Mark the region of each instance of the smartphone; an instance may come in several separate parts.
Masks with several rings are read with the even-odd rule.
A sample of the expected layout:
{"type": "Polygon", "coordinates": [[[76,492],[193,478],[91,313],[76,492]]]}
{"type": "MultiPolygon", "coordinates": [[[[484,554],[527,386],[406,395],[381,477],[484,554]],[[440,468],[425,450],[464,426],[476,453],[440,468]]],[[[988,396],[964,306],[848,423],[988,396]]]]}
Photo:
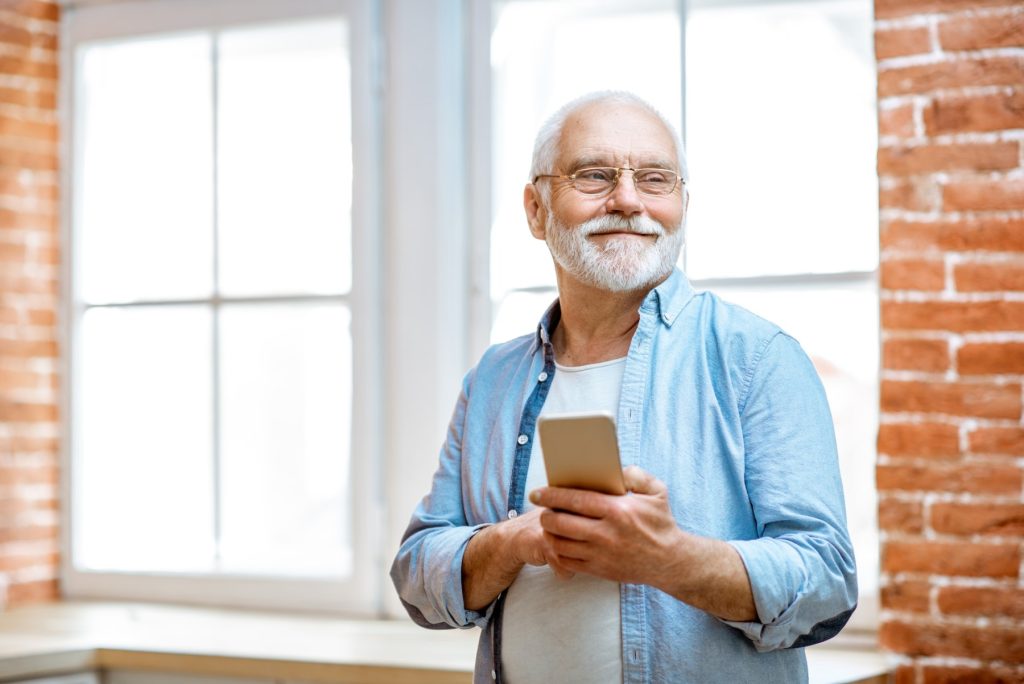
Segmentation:
{"type": "Polygon", "coordinates": [[[538,428],[549,486],[585,489],[610,494],[622,495],[626,493],[618,449],[615,423],[612,415],[606,411],[581,414],[567,414],[538,418],[538,428]]]}

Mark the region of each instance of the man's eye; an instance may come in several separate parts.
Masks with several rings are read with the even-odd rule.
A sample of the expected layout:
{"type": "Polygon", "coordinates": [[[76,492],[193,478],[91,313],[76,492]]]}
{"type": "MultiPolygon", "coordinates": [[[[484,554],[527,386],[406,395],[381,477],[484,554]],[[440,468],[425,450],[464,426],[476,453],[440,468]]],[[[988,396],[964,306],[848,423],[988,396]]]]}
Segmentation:
{"type": "Polygon", "coordinates": [[[660,170],[654,169],[656,170],[645,170],[638,172],[636,178],[637,182],[642,183],[660,184],[672,182],[673,178],[667,171],[660,170]]]}
{"type": "Polygon", "coordinates": [[[602,182],[609,182],[615,179],[615,170],[607,168],[590,168],[581,170],[576,173],[576,178],[580,180],[602,182]]]}

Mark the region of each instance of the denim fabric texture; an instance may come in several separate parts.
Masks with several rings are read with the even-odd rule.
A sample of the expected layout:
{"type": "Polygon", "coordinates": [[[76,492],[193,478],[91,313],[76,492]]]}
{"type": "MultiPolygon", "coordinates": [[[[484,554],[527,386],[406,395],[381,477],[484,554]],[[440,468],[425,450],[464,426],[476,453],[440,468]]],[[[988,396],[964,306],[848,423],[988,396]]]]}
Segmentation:
{"type": "MultiPolygon", "coordinates": [[[[800,682],[808,679],[803,647],[831,638],[843,627],[855,607],[857,595],[854,556],[848,533],[832,422],[823,387],[807,355],[792,337],[763,319],[708,292],[695,292],[681,271],[677,270],[645,297],[626,361],[617,420],[622,465],[635,464],[667,483],[676,524],[688,532],[729,542],[740,553],[750,578],[759,619],[741,623],[721,620],[648,586],[621,584],[622,656],[624,682],[800,682]]],[[[526,475],[536,421],[555,370],[550,338],[560,314],[555,301],[534,333],[491,347],[464,380],[429,493],[415,509],[390,573],[411,619],[428,628],[482,628],[474,682],[500,681],[500,616],[504,593],[484,611],[470,611],[462,604],[461,567],[465,547],[476,532],[522,511],[526,475]]]]}

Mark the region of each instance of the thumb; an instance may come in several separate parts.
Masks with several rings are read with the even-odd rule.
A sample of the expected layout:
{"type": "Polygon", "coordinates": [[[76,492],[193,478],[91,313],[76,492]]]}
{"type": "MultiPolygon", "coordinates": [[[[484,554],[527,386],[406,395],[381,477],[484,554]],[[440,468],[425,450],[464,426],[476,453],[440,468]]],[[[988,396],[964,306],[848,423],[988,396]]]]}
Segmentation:
{"type": "Polygon", "coordinates": [[[627,491],[643,494],[654,495],[667,491],[665,485],[654,476],[635,465],[630,465],[623,469],[623,479],[627,491]]]}

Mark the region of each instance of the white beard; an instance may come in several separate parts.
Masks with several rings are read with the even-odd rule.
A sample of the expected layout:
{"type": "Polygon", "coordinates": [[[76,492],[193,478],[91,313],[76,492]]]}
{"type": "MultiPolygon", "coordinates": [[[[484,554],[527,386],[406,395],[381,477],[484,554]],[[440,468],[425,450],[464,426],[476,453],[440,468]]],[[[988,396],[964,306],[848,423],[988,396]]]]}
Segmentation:
{"type": "Polygon", "coordinates": [[[648,288],[668,276],[677,261],[683,244],[683,231],[681,225],[670,231],[652,219],[641,216],[626,218],[610,215],[598,217],[573,228],[565,227],[549,211],[546,226],[546,242],[555,260],[564,270],[586,284],[613,292],[628,292],[648,288]],[[653,244],[632,238],[608,238],[602,247],[589,239],[589,235],[618,228],[625,232],[657,236],[653,244]]]}

